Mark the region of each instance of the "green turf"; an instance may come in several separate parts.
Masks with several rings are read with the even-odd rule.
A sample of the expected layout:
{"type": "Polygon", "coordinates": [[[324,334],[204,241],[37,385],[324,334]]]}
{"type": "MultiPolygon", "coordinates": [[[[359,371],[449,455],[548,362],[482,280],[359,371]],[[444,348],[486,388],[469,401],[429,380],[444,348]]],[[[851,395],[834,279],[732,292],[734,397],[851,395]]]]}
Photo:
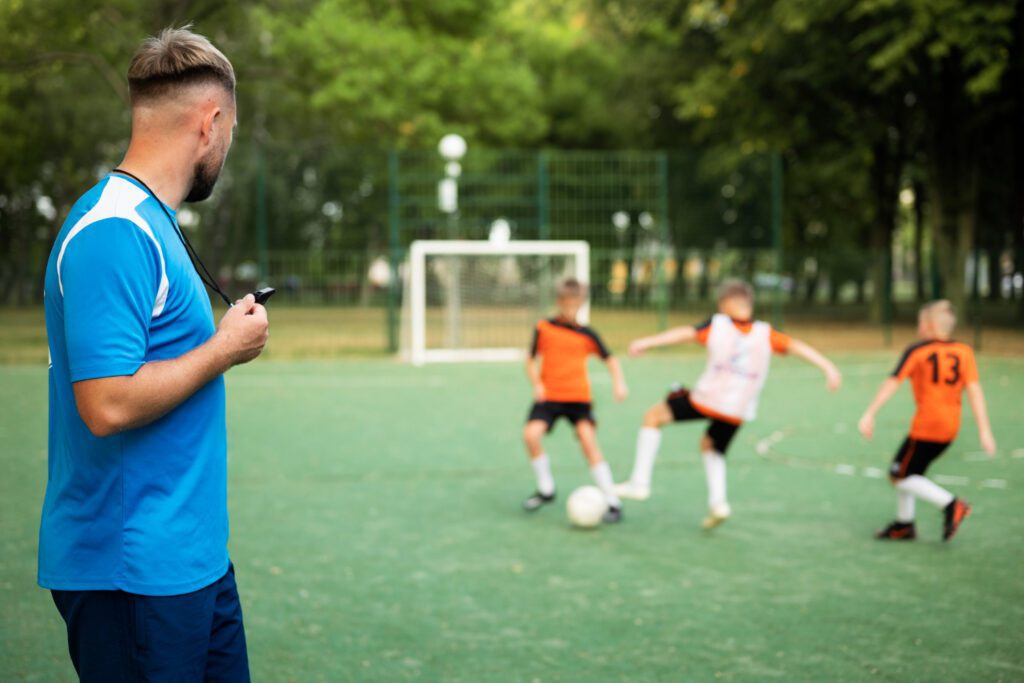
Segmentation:
{"type": "MultiPolygon", "coordinates": [[[[734,519],[710,535],[699,530],[704,495],[695,424],[667,430],[651,501],[627,505],[624,524],[591,532],[569,530],[561,506],[527,516],[517,506],[533,485],[518,437],[529,394],[517,365],[412,368],[388,362],[260,362],[231,372],[229,383],[231,546],[245,609],[255,681],[704,681],[908,681],[1007,681],[1024,679],[1024,515],[1024,431],[1019,404],[1024,362],[984,357],[981,365],[1001,452],[994,461],[978,460],[973,422],[968,418],[961,439],[933,469],[936,474],[967,477],[970,483],[952,486],[975,504],[975,512],[953,544],[940,544],[938,513],[919,502],[921,541],[893,546],[871,540],[871,531],[891,518],[896,502],[886,482],[863,476],[864,467],[885,467],[909,420],[907,390],[881,415],[876,443],[864,444],[854,433],[856,420],[895,354],[840,356],[848,381],[842,393],[829,396],[815,371],[788,358],[776,362],[757,421],[742,429],[729,460],[734,519]],[[757,440],[780,432],[783,437],[765,458],[754,453],[757,440]],[[857,467],[856,476],[835,473],[840,463],[857,467]]],[[[34,586],[37,519],[45,482],[46,372],[41,367],[0,366],[0,680],[71,681],[61,622],[45,591],[34,586]]],[[[662,357],[624,363],[633,394],[624,406],[612,405],[606,372],[593,370],[602,443],[617,475],[627,474],[639,416],[673,378],[692,381],[699,369],[699,356],[662,357]]],[[[588,482],[588,474],[564,425],[549,440],[562,493],[588,482]]]]}

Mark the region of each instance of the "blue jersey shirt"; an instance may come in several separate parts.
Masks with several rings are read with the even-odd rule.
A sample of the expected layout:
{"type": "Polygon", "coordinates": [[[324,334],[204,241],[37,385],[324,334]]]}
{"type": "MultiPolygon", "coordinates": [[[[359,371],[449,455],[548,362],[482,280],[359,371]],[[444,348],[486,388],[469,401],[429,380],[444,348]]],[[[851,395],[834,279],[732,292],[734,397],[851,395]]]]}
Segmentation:
{"type": "Polygon", "coordinates": [[[145,426],[103,438],[94,437],[79,416],[72,387],[75,382],[103,377],[132,375],[147,362],[177,358],[206,342],[215,332],[210,301],[172,224],[156,198],[129,178],[110,174],[78,200],[59,233],[49,259],[45,279],[45,313],[50,354],[48,478],[41,522],[38,579],[42,587],[64,590],[120,590],[147,595],[173,595],[194,591],[217,581],[228,569],[227,539],[225,390],[220,376],[163,417],[145,426]]]}

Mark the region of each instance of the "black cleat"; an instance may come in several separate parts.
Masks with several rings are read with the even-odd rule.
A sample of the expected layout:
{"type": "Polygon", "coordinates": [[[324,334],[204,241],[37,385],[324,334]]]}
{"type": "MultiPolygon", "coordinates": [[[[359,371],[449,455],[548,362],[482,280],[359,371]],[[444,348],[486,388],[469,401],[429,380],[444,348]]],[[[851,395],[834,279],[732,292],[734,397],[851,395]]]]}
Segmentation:
{"type": "Polygon", "coordinates": [[[523,501],[522,506],[525,511],[532,512],[537,510],[544,506],[553,502],[554,502],[557,493],[553,492],[549,495],[547,495],[537,492],[523,501]]]}
{"type": "Polygon", "coordinates": [[[607,524],[612,524],[620,522],[623,516],[622,509],[621,507],[609,506],[608,510],[602,517],[602,521],[607,524]]]}
{"type": "Polygon", "coordinates": [[[958,530],[963,520],[967,518],[972,510],[971,506],[967,503],[956,497],[944,510],[945,521],[944,526],[943,540],[947,541],[951,540],[958,530]]]}
{"type": "Polygon", "coordinates": [[[887,540],[910,541],[916,539],[916,531],[913,523],[902,523],[897,521],[890,524],[885,528],[876,532],[875,539],[887,540]]]}

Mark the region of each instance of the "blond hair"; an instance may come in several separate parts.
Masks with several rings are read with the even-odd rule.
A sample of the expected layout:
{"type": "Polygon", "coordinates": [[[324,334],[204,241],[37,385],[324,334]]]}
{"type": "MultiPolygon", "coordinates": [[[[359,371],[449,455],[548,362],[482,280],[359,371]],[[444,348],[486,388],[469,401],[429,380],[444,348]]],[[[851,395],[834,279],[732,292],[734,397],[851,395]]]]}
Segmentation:
{"type": "Polygon", "coordinates": [[[556,291],[558,298],[586,298],[587,294],[587,286],[575,278],[566,278],[559,283],[556,291]]]}
{"type": "Polygon", "coordinates": [[[922,307],[919,314],[923,318],[932,326],[933,330],[938,336],[947,337],[951,335],[955,328],[957,320],[953,307],[950,301],[943,299],[930,302],[922,307]]]}
{"type": "Polygon", "coordinates": [[[752,286],[745,281],[737,279],[727,279],[718,287],[718,301],[721,302],[725,300],[738,297],[753,302],[754,298],[754,291],[752,286]]]}
{"type": "Polygon", "coordinates": [[[236,83],[234,69],[226,57],[205,37],[191,31],[191,24],[178,28],[166,28],[159,35],[147,38],[133,55],[127,74],[132,104],[170,94],[182,86],[210,83],[219,84],[234,97],[236,83]]]}

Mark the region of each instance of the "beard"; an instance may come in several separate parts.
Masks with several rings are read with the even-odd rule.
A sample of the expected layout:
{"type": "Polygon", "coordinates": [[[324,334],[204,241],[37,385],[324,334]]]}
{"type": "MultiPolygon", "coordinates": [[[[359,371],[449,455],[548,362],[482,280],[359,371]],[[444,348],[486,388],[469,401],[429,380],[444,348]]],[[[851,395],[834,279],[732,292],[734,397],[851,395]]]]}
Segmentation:
{"type": "Polygon", "coordinates": [[[213,191],[222,169],[226,155],[222,155],[219,160],[209,158],[201,160],[196,164],[190,189],[183,202],[190,203],[200,202],[210,197],[213,191]]]}

